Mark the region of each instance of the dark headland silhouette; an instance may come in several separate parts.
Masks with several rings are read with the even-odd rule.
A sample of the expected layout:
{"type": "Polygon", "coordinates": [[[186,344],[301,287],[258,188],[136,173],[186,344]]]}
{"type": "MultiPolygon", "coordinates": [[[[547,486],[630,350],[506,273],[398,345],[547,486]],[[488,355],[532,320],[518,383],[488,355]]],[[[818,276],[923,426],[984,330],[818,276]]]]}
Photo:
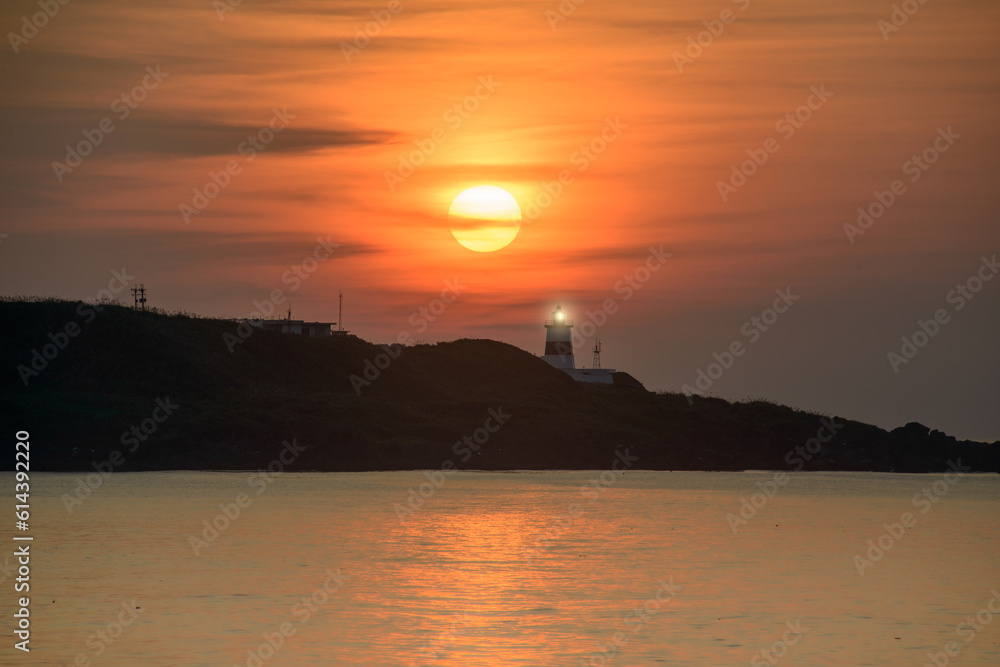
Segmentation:
{"type": "MultiPolygon", "coordinates": [[[[0,347],[6,368],[0,388],[4,431],[30,430],[32,471],[91,471],[111,460],[116,470],[263,469],[293,442],[301,452],[286,469],[344,471],[456,468],[490,470],[533,469],[607,469],[626,448],[632,469],[675,470],[832,470],[922,472],[946,471],[951,461],[984,473],[1000,471],[1000,443],[963,442],[914,422],[890,431],[836,416],[814,414],[762,401],[732,403],[719,399],[650,392],[626,373],[615,373],[613,385],[584,385],[520,348],[490,340],[468,340],[388,349],[349,335],[313,338],[256,330],[229,351],[223,335],[236,335],[236,323],[227,320],[137,311],[121,306],[53,300],[0,300],[0,347]],[[70,322],[76,335],[62,337],[70,322]]],[[[13,470],[12,447],[5,466],[13,470]]]]}

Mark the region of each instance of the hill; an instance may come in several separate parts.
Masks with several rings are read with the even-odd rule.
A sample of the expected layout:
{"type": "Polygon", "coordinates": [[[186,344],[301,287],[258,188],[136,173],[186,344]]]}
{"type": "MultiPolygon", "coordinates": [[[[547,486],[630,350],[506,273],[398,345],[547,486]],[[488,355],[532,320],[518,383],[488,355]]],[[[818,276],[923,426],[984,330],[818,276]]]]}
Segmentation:
{"type": "MultiPolygon", "coordinates": [[[[348,335],[321,339],[256,331],[241,339],[236,322],[67,301],[0,300],[0,345],[7,367],[0,384],[4,433],[29,430],[32,442],[32,470],[90,470],[108,460],[120,470],[205,469],[258,469],[275,460],[291,441],[304,448],[289,468],[339,471],[441,468],[443,464],[472,469],[607,469],[627,447],[634,468],[672,470],[801,469],[811,470],[944,471],[953,460],[983,472],[1000,470],[1000,445],[962,441],[915,423],[890,431],[839,417],[825,417],[761,401],[733,403],[718,399],[649,392],[626,373],[615,374],[615,386],[579,384],[533,355],[500,341],[468,339],[430,345],[382,347],[348,335]]],[[[13,469],[12,451],[6,456],[6,469],[13,469]]]]}

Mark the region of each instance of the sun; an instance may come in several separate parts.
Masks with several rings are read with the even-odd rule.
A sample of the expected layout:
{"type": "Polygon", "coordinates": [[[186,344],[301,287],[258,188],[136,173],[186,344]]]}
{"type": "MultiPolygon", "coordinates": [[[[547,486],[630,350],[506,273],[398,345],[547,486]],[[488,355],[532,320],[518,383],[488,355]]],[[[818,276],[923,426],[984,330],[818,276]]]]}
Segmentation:
{"type": "Polygon", "coordinates": [[[504,189],[488,185],[481,185],[464,190],[452,202],[449,212],[450,226],[452,234],[461,245],[476,252],[491,252],[499,250],[510,244],[518,234],[521,218],[521,211],[514,197],[504,189]]]}

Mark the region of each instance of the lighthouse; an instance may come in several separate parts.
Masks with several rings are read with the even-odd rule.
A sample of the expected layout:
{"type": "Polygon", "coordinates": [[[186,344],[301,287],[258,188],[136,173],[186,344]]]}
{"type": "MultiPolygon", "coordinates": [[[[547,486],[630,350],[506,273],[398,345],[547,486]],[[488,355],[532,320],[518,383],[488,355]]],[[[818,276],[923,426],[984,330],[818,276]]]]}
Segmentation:
{"type": "Polygon", "coordinates": [[[572,321],[567,319],[559,305],[552,314],[552,319],[545,322],[546,334],[546,340],[544,353],[542,359],[556,368],[565,370],[570,369],[575,369],[575,361],[572,342],[572,321]]]}
{"type": "MultiPolygon", "coordinates": [[[[599,368],[599,362],[595,362],[595,368],[589,369],[584,368],[580,369],[576,368],[573,348],[572,333],[573,323],[558,305],[552,314],[552,319],[545,322],[546,338],[544,353],[542,359],[554,367],[563,371],[577,381],[604,384],[613,384],[614,369],[605,369],[599,368]]],[[[599,346],[595,346],[595,361],[599,351],[599,346]]]]}

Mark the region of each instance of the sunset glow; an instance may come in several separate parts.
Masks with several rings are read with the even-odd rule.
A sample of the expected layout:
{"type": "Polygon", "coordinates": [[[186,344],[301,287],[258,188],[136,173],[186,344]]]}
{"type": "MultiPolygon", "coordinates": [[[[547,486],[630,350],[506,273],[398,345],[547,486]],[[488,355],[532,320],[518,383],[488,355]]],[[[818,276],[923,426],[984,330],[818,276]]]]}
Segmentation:
{"type": "Polygon", "coordinates": [[[298,667],[677,666],[1000,665],[1000,514],[1000,0],[5,0],[0,6],[0,360],[0,403],[6,441],[7,550],[0,563],[7,589],[7,653],[37,649],[34,665],[298,667]]]}
{"type": "MultiPolygon", "coordinates": [[[[616,295],[614,286],[660,245],[673,256],[600,330],[607,363],[630,370],[650,388],[677,391],[732,343],[743,321],[768,305],[775,289],[792,287],[803,300],[710,390],[731,399],[762,395],[797,406],[848,413],[888,427],[920,418],[961,435],[988,437],[1000,424],[996,419],[962,431],[988,404],[954,399],[948,389],[952,372],[968,387],[990,387],[1000,366],[981,352],[999,335],[993,286],[932,347],[898,377],[885,361],[891,346],[997,247],[996,126],[987,110],[1000,107],[1000,51],[995,47],[1000,4],[977,2],[924,3],[902,26],[891,22],[892,2],[753,1],[592,3],[522,1],[341,4],[310,1],[126,5],[116,1],[66,7],[26,42],[2,56],[5,87],[18,93],[1,107],[11,132],[0,164],[4,182],[1,278],[8,292],[91,298],[123,264],[149,287],[151,306],[244,318],[323,237],[340,246],[293,294],[294,316],[332,321],[343,291],[345,325],[367,340],[394,340],[410,316],[456,277],[469,288],[419,338],[428,342],[469,336],[497,338],[539,354],[539,324],[559,302],[576,321],[616,295]],[[514,208],[454,209],[457,194],[487,184],[508,191],[523,216],[518,227],[514,208]]],[[[0,20],[14,34],[38,6],[5,3],[0,20]]]]}

